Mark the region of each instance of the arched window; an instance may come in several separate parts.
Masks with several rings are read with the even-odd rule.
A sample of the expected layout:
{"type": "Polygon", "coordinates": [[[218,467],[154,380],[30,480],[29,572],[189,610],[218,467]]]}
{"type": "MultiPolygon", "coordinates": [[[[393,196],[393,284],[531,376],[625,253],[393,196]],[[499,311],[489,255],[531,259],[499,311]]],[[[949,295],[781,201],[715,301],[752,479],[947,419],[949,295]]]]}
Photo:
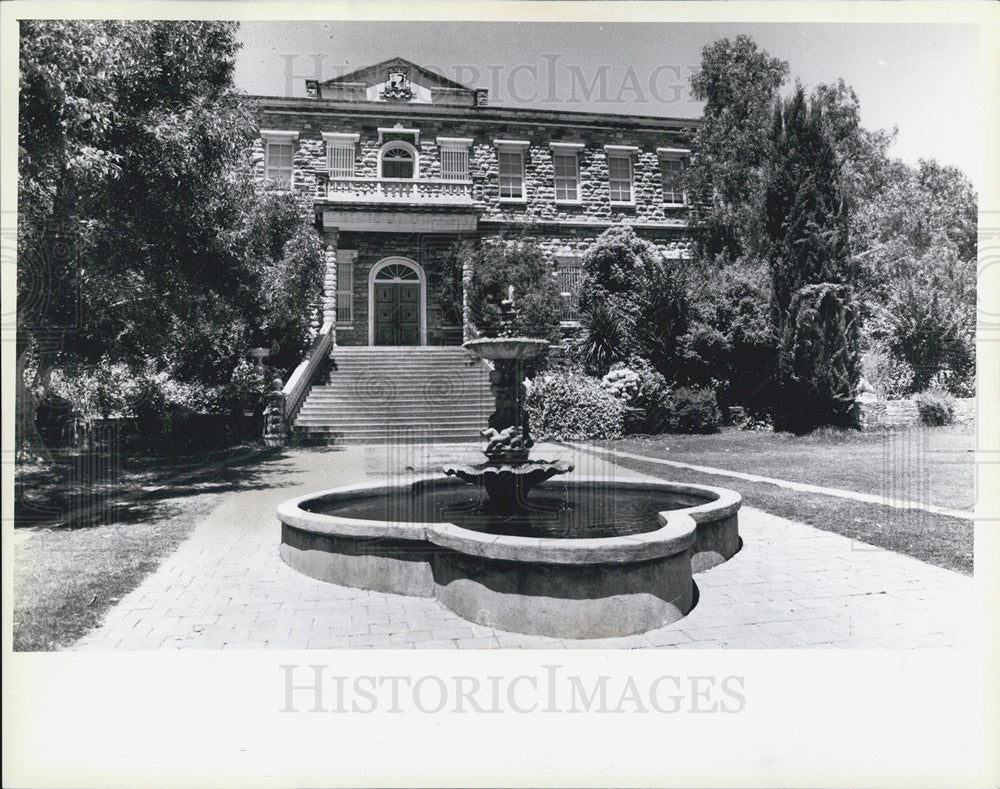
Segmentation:
{"type": "Polygon", "coordinates": [[[377,272],[374,281],[387,282],[419,281],[419,276],[416,270],[410,265],[403,263],[389,263],[380,268],[377,272]]]}
{"type": "Polygon", "coordinates": [[[381,150],[379,159],[380,177],[384,178],[407,179],[412,179],[416,177],[416,151],[411,144],[400,141],[395,141],[386,144],[381,150]]]}

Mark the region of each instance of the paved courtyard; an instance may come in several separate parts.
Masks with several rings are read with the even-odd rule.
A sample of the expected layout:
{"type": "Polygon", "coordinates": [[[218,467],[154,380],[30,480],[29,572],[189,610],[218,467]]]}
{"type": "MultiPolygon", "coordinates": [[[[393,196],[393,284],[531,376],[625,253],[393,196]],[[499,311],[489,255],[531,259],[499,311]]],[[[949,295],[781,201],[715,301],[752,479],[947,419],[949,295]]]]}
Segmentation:
{"type": "MultiPolygon", "coordinates": [[[[962,646],[973,643],[974,579],[904,556],[748,508],[741,509],[740,530],[745,546],[731,561],[695,576],[701,598],[690,616],[644,635],[598,640],[566,640],[509,633],[466,622],[434,600],[339,587],[301,575],[284,564],[278,556],[279,525],[273,511],[281,501],[304,493],[394,474],[430,471],[447,459],[479,454],[473,445],[394,445],[331,450],[292,449],[263,467],[265,483],[229,494],[173,554],[105,616],[101,626],[80,640],[73,648],[130,650],[180,648],[211,649],[304,648],[652,648],[780,648],[813,647],[897,648],[962,646]]],[[[539,445],[534,455],[570,460],[581,473],[619,479],[644,477],[577,449],[539,445]]]]}

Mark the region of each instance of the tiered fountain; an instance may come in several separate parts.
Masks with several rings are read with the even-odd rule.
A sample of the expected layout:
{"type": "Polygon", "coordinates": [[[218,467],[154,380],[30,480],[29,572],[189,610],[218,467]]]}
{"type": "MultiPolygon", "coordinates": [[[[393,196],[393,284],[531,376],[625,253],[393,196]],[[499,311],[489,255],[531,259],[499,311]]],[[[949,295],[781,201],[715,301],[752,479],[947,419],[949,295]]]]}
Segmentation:
{"type": "Polygon", "coordinates": [[[500,336],[464,343],[469,352],[494,364],[490,376],[496,407],[484,432],[486,462],[444,467],[445,476],[412,477],[398,482],[361,484],[308,495],[281,504],[277,513],[282,525],[281,556],[289,565],[310,576],[342,585],[433,598],[464,618],[504,630],[568,638],[593,638],[628,635],[659,627],[685,616],[696,602],[692,573],[724,562],[740,550],[737,517],[741,496],[727,489],[650,480],[620,480],[603,477],[566,477],[574,466],[559,460],[532,460],[529,419],[524,407],[523,362],[540,354],[548,344],[545,340],[513,336],[514,307],[511,293],[503,304],[500,336]]]}
{"type": "Polygon", "coordinates": [[[486,462],[474,465],[446,466],[443,470],[445,474],[485,488],[492,511],[499,515],[515,515],[527,512],[530,508],[527,498],[531,488],[557,475],[569,473],[574,467],[563,461],[529,460],[529,452],[533,445],[530,435],[529,417],[524,406],[525,393],[523,362],[541,354],[549,344],[546,340],[512,336],[515,316],[512,287],[507,298],[501,302],[501,328],[499,337],[477,339],[466,342],[463,346],[477,357],[489,360],[494,365],[490,375],[491,390],[495,398],[496,406],[482,435],[488,441],[485,448],[486,462]]]}

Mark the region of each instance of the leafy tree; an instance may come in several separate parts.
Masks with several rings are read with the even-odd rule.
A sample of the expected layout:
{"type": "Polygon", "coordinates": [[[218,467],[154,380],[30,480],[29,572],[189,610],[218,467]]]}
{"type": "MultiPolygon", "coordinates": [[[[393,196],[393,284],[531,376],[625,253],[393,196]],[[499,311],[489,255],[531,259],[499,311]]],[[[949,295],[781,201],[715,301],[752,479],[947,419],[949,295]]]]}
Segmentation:
{"type": "Polygon", "coordinates": [[[250,340],[270,349],[269,365],[288,373],[301,361],[303,349],[308,345],[314,314],[313,306],[319,304],[322,294],[325,259],[322,244],[314,228],[303,221],[303,205],[296,195],[288,193],[272,193],[261,197],[248,217],[244,241],[250,278],[244,286],[247,290],[243,298],[247,306],[245,313],[250,322],[250,340]]]}
{"type": "Polygon", "coordinates": [[[800,434],[809,432],[818,426],[859,427],[859,417],[855,399],[860,363],[858,352],[858,313],[853,290],[850,286],[822,283],[804,286],[796,292],[790,306],[790,316],[785,325],[779,353],[779,373],[782,386],[778,406],[775,411],[775,428],[800,434]]]}
{"type": "Polygon", "coordinates": [[[946,385],[955,394],[968,396],[972,394],[972,381],[975,370],[975,262],[962,260],[955,245],[942,241],[931,245],[925,254],[915,261],[914,270],[893,288],[889,305],[891,333],[888,339],[888,347],[895,357],[907,363],[913,373],[910,391],[917,392],[925,390],[939,373],[947,371],[946,385]]]}
{"type": "Polygon", "coordinates": [[[471,322],[476,330],[484,335],[496,335],[500,328],[500,302],[508,297],[508,287],[513,286],[517,314],[513,328],[515,332],[525,336],[536,337],[556,342],[560,339],[559,321],[563,306],[557,285],[553,266],[537,243],[524,240],[501,239],[495,242],[485,242],[477,249],[471,251],[471,275],[467,293],[471,322]]]}
{"type": "Polygon", "coordinates": [[[760,234],[760,208],[766,167],[771,157],[771,140],[768,135],[772,107],[788,71],[788,64],[767,54],[748,36],[740,35],[733,41],[724,37],[703,49],[700,69],[691,78],[692,96],[706,102],[700,126],[694,135],[691,166],[688,171],[688,190],[692,197],[692,220],[697,229],[702,254],[710,258],[722,255],[731,260],[755,253],[760,234]]]}
{"type": "Polygon", "coordinates": [[[684,376],[679,340],[688,330],[687,272],[682,261],[666,260],[653,244],[640,238],[630,226],[614,226],[603,233],[585,254],[583,260],[584,279],[581,288],[581,308],[589,316],[590,346],[618,349],[602,354],[604,364],[635,354],[648,360],[667,378],[675,381],[684,376]],[[608,328],[611,324],[616,327],[612,333],[608,328]]]}
{"type": "Polygon", "coordinates": [[[762,414],[770,412],[775,392],[777,337],[771,319],[769,273],[766,264],[749,264],[739,261],[725,265],[702,264],[690,278],[691,326],[683,342],[691,382],[715,388],[722,405],[742,405],[753,413],[762,414]]]}
{"type": "Polygon", "coordinates": [[[783,328],[795,292],[804,285],[825,282],[843,284],[852,281],[853,272],[848,253],[848,231],[849,207],[840,182],[840,169],[835,152],[825,126],[822,103],[815,98],[807,103],[804,90],[799,85],[793,95],[775,108],[771,138],[775,153],[769,172],[765,191],[764,222],[771,273],[776,324],[783,328]]]}
{"type": "Polygon", "coordinates": [[[772,285],[772,319],[779,336],[778,390],[773,409],[775,428],[802,432],[824,424],[847,424],[845,413],[852,411],[840,402],[848,396],[852,404],[859,376],[858,336],[852,285],[855,279],[855,264],[849,253],[850,204],[841,179],[842,173],[821,92],[808,101],[800,84],[791,97],[775,106],[771,137],[774,154],[765,189],[764,218],[772,285]],[[818,359],[837,367],[809,366],[803,356],[813,346],[818,359]]]}
{"type": "Polygon", "coordinates": [[[215,386],[228,385],[256,330],[284,337],[275,350],[289,355],[300,327],[277,328],[266,312],[292,308],[301,315],[310,305],[301,301],[312,288],[305,260],[315,258],[315,245],[304,230],[282,232],[301,235],[297,250],[280,245],[267,260],[250,253],[257,198],[248,155],[255,125],[253,107],[231,84],[237,44],[235,24],[209,22],[25,21],[20,29],[18,301],[18,372],[19,446],[32,439],[34,405],[46,391],[54,367],[76,361],[93,364],[104,358],[142,368],[149,363],[177,378],[215,386]]]}
{"type": "Polygon", "coordinates": [[[948,370],[948,385],[955,395],[969,395],[974,377],[975,289],[977,244],[976,234],[977,198],[970,181],[958,169],[922,159],[916,168],[897,160],[888,163],[888,175],[869,200],[862,202],[852,226],[858,253],[865,319],[863,342],[871,355],[889,354],[896,365],[908,367],[913,375],[907,381],[906,393],[922,390],[939,371],[948,370]]]}

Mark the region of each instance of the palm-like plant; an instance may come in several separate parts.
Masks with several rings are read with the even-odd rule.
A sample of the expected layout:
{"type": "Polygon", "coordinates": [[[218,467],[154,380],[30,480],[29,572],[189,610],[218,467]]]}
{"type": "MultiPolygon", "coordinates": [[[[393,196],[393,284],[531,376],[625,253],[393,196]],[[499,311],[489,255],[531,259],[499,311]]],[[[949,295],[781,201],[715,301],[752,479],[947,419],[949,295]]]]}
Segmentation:
{"type": "Polygon", "coordinates": [[[586,331],[583,354],[588,366],[601,374],[605,374],[613,363],[624,359],[623,326],[621,319],[604,300],[591,302],[583,314],[583,320],[586,331]]]}

